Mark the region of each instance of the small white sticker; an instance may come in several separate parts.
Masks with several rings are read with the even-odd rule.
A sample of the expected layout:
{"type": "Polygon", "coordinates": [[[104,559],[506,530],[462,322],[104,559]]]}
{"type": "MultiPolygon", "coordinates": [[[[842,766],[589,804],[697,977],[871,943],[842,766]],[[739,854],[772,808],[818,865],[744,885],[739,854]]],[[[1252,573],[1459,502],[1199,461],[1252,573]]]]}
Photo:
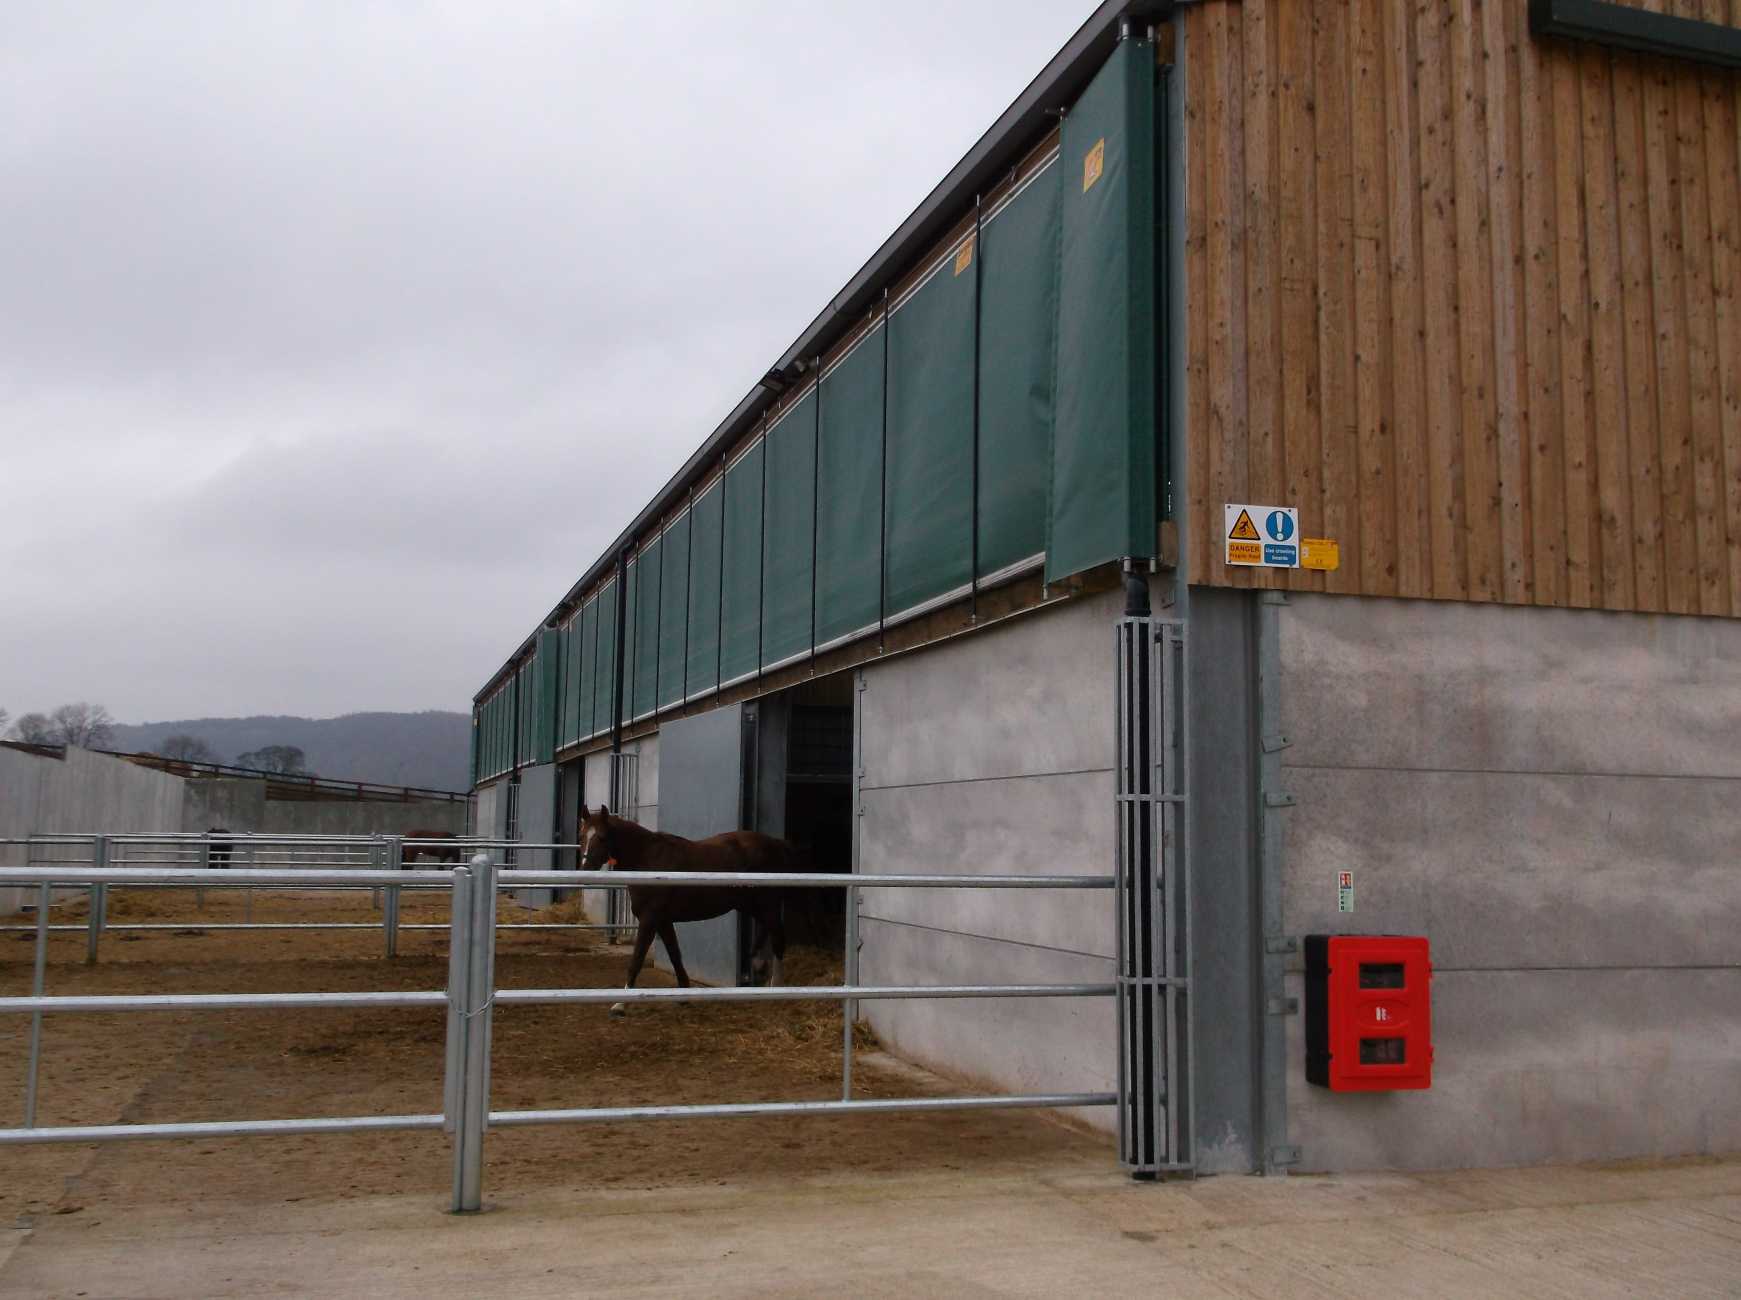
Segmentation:
{"type": "Polygon", "coordinates": [[[1338,912],[1343,913],[1352,913],[1354,909],[1354,896],[1353,877],[1351,871],[1340,871],[1338,875],[1337,895],[1338,899],[1338,912]]]}

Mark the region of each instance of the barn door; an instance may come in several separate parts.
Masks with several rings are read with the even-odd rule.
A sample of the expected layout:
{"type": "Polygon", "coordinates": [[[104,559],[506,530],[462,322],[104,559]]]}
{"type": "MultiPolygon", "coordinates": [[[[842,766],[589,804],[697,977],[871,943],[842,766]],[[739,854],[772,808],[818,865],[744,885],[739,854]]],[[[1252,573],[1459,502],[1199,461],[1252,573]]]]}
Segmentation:
{"type": "MultiPolygon", "coordinates": [[[[658,829],[694,840],[745,826],[745,707],[733,705],[663,724],[658,735],[658,829]]],[[[686,968],[693,977],[714,985],[736,986],[748,955],[736,913],[712,920],[678,925],[678,938],[686,968]]],[[[670,963],[661,943],[655,957],[668,970],[670,963]]]]}

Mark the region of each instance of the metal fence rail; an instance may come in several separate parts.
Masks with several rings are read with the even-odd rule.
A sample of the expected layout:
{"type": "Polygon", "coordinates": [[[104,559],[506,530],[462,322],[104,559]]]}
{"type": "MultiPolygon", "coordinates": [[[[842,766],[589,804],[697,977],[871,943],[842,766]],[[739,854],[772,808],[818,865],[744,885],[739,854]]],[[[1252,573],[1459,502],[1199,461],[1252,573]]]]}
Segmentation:
{"type": "MultiPolygon", "coordinates": [[[[22,867],[0,867],[0,885],[34,886],[38,897],[32,995],[0,998],[0,1013],[31,1016],[24,1125],[0,1130],[0,1145],[374,1131],[443,1129],[453,1137],[452,1207],[457,1213],[481,1208],[484,1134],[491,1127],[656,1120],[1117,1105],[1116,1093],[1078,1092],[898,1099],[853,1099],[851,1019],[865,1000],[1114,997],[1115,983],[911,986],[857,984],[856,962],[850,961],[844,985],[729,988],[497,988],[495,957],[499,930],[589,928],[577,924],[500,924],[497,903],[501,890],[534,887],[626,889],[635,885],[821,889],[919,889],[1112,890],[1112,876],[900,875],[500,870],[490,855],[502,842],[466,841],[477,856],[450,871],[399,868],[399,842],[314,837],[295,846],[328,855],[296,867],[248,865],[227,869],[209,865],[210,836],[52,836],[29,841],[66,857],[22,867]],[[387,1009],[446,1008],[442,1111],[432,1114],[72,1126],[36,1125],[42,1019],[50,1014],[232,1010],[387,1009]],[[323,993],[183,994],[48,996],[43,989],[50,930],[87,929],[92,960],[102,928],[159,928],[160,922],[106,927],[103,918],[109,889],[164,887],[331,890],[349,887],[382,890],[390,937],[402,929],[448,929],[451,934],[446,990],[323,993]],[[489,1106],[490,1044],[494,1010],[501,1005],[785,1001],[841,1001],[846,1009],[841,1100],[493,1111],[489,1106]],[[403,925],[396,918],[400,890],[446,890],[451,904],[447,923],[403,925]],[[89,890],[93,904],[87,926],[50,926],[51,889],[89,890]],[[202,858],[196,866],[177,860],[135,866],[144,847],[202,858]]],[[[197,925],[199,929],[376,928],[357,921],[197,925]]],[[[574,850],[572,845],[518,845],[518,849],[574,850]]]]}

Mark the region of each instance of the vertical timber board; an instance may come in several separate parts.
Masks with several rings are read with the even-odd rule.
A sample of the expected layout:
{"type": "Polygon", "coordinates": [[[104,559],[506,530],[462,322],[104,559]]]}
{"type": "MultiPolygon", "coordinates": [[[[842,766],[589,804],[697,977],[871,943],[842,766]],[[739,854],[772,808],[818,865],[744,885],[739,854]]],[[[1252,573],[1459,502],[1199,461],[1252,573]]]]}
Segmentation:
{"type": "Polygon", "coordinates": [[[876,626],[881,615],[881,522],[883,507],[884,327],[879,324],[869,329],[847,353],[830,364],[820,378],[817,477],[815,640],[820,647],[876,626]]]}
{"type": "Polygon", "coordinates": [[[692,514],[686,510],[664,531],[659,624],[659,652],[657,707],[663,709],[680,703],[684,700],[687,647],[692,514]]]}
{"type": "Polygon", "coordinates": [[[1155,554],[1157,525],[1158,404],[1157,387],[1155,52],[1150,40],[1124,39],[1063,121],[1060,152],[1062,198],[1057,390],[1046,569],[1050,581],[1111,560],[1155,554]]]}
{"type": "Polygon", "coordinates": [[[724,480],[724,522],[720,670],[721,687],[753,674],[759,669],[762,584],[763,459],[765,443],[759,440],[726,469],[724,480]]]}
{"type": "Polygon", "coordinates": [[[813,576],[815,537],[815,475],[817,402],[814,388],[794,402],[769,428],[763,443],[765,486],[763,501],[763,584],[760,665],[764,671],[811,649],[813,576]]]}
{"type": "Polygon", "coordinates": [[[1048,464],[1051,457],[1061,167],[1055,158],[1026,180],[1020,190],[985,216],[980,234],[981,302],[978,329],[979,401],[977,579],[1002,570],[1044,551],[1048,464]]]}
{"type": "Polygon", "coordinates": [[[719,683],[720,598],[723,557],[723,480],[717,480],[695,499],[691,514],[691,557],[689,586],[688,643],[686,654],[686,693],[691,696],[713,689],[719,683]]]}
{"type": "MultiPolygon", "coordinates": [[[[1736,360],[1737,80],[1736,71],[1530,34],[1526,0],[1343,0],[1317,5],[1209,0],[1185,12],[1187,391],[1192,582],[1527,604],[1731,615],[1741,613],[1741,366],[1736,360]],[[1243,498],[1298,507],[1304,532],[1340,542],[1340,571],[1254,574],[1224,565],[1219,505],[1243,498]]],[[[1651,0],[1647,7],[1684,18],[1731,21],[1719,0],[1651,0]]]]}

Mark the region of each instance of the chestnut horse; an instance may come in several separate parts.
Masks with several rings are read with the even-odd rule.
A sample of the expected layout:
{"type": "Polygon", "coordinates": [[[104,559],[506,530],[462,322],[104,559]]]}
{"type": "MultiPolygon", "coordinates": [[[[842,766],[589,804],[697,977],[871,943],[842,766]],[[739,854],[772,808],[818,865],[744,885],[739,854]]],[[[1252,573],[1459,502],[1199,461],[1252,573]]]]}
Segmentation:
{"type": "MultiPolygon", "coordinates": [[[[799,848],[783,840],[755,832],[733,831],[696,841],[647,829],[602,807],[596,812],[585,808],[578,830],[581,870],[740,872],[796,872],[806,869],[799,848]]],[[[627,891],[639,926],[624,987],[633,988],[655,935],[663,941],[680,988],[690,986],[675,933],[675,923],[713,919],[736,910],[761,926],[752,975],[767,969],[771,986],[781,984],[786,939],[782,915],[783,889],[728,885],[662,886],[630,886],[627,891]],[[764,945],[771,957],[761,955],[764,945]]],[[[612,1006],[612,1014],[621,1014],[622,1003],[612,1006]]]]}

